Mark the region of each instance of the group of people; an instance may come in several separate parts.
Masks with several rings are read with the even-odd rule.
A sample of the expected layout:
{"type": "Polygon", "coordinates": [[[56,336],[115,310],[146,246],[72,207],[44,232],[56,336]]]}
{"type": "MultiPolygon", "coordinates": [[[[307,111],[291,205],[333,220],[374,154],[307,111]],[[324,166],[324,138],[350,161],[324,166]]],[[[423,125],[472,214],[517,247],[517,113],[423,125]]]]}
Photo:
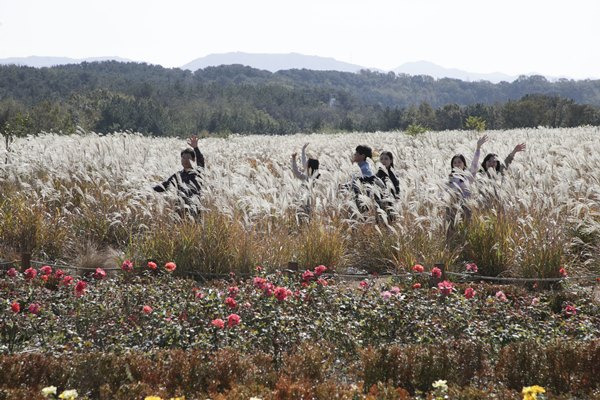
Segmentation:
{"type": "MultiPolygon", "coordinates": [[[[478,141],[469,168],[467,168],[467,160],[463,154],[457,154],[452,157],[450,163],[450,171],[447,183],[453,198],[457,200],[447,208],[447,218],[450,226],[454,225],[458,211],[463,210],[463,217],[469,217],[470,212],[464,200],[471,197],[470,187],[478,176],[489,178],[497,176],[503,177],[506,170],[512,162],[516,154],[525,150],[525,143],[518,144],[502,163],[496,153],[488,153],[479,165],[481,147],[489,140],[485,134],[478,141]]],[[[373,152],[371,147],[359,144],[354,151],[353,160],[359,167],[361,173],[341,188],[354,192],[358,208],[363,212],[368,209],[359,199],[359,194],[364,193],[373,197],[379,207],[386,211],[388,218],[393,219],[393,204],[400,196],[400,184],[394,168],[394,155],[389,151],[382,151],[379,155],[380,166],[375,174],[368,159],[373,160],[373,152]]],[[[205,159],[198,147],[198,138],[194,136],[187,141],[190,147],[181,151],[181,163],[183,168],[158,185],[154,186],[154,191],[163,192],[173,186],[186,205],[186,209],[193,209],[194,201],[198,201],[201,190],[201,170],[205,165],[205,159]]],[[[311,187],[321,176],[319,169],[319,159],[307,157],[308,143],[302,147],[300,165],[298,165],[297,152],[291,155],[291,168],[293,175],[311,187]]],[[[309,214],[312,207],[309,203],[304,209],[309,214]]]]}

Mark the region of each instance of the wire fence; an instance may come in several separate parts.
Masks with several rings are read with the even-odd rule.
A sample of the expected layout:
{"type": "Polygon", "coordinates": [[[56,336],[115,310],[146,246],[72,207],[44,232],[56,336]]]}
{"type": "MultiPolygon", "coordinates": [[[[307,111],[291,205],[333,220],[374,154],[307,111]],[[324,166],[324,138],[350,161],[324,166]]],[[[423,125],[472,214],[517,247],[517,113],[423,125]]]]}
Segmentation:
{"type": "MultiPolygon", "coordinates": [[[[600,275],[587,275],[571,276],[551,278],[517,277],[486,276],[473,273],[463,273],[450,271],[446,271],[442,267],[442,275],[456,277],[465,281],[485,281],[501,283],[535,283],[542,282],[555,283],[569,281],[592,282],[600,282],[600,275]]],[[[349,280],[359,280],[375,278],[394,278],[398,279],[407,278],[414,278],[418,276],[430,276],[429,272],[393,273],[385,273],[371,274],[364,272],[357,273],[330,273],[328,275],[336,279],[349,280]]],[[[205,281],[224,279],[235,277],[249,278],[256,275],[252,273],[244,272],[216,273],[189,271],[181,274],[183,276],[205,281]]],[[[68,271],[74,271],[74,275],[77,275],[95,272],[96,268],[85,268],[59,263],[51,263],[35,260],[31,260],[31,266],[38,268],[45,265],[68,271]]],[[[18,266],[19,263],[15,261],[0,261],[0,269],[5,270],[9,268],[18,266]]],[[[301,273],[297,268],[286,268],[279,271],[287,274],[301,273]]],[[[116,271],[121,271],[121,267],[102,268],[105,272],[116,271]]]]}

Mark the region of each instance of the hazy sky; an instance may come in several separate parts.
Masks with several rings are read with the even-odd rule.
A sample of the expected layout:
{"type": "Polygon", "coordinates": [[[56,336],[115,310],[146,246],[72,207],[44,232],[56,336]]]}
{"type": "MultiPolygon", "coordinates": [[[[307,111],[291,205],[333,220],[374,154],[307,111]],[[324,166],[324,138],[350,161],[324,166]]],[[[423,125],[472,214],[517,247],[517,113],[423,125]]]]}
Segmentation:
{"type": "Polygon", "coordinates": [[[207,54],[235,51],[269,53],[298,53],[326,56],[372,68],[392,69],[406,62],[424,60],[473,72],[503,72],[513,75],[535,72],[550,76],[567,76],[575,78],[600,77],[600,0],[539,1],[521,0],[372,0],[368,1],[340,0],[219,0],[207,1],[101,0],[0,0],[0,58],[31,56],[63,56],[77,58],[100,56],[116,56],[168,66],[179,66],[207,54]]]}

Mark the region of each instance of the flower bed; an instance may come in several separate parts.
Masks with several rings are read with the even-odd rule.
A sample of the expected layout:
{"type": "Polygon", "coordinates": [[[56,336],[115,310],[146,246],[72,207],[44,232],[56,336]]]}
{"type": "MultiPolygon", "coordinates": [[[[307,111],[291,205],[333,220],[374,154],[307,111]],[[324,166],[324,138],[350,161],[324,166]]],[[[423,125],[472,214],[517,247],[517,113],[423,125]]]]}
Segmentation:
{"type": "Polygon", "coordinates": [[[474,398],[484,398],[491,393],[517,393],[522,387],[539,384],[556,393],[591,393],[598,388],[600,357],[600,306],[593,301],[590,289],[572,286],[560,291],[528,291],[521,287],[480,284],[460,284],[444,280],[435,269],[430,273],[416,265],[413,275],[400,281],[373,278],[358,282],[336,282],[324,266],[294,274],[264,274],[260,267],[252,279],[240,280],[235,277],[201,286],[193,280],[174,277],[175,264],[139,266],[124,262],[120,274],[108,277],[101,268],[80,280],[48,267],[6,272],[0,279],[3,306],[0,312],[0,348],[3,353],[2,371],[9,371],[0,387],[16,393],[24,387],[58,386],[65,389],[74,388],[95,398],[140,398],[154,393],[163,396],[225,393],[239,399],[258,395],[262,398],[297,398],[297,392],[304,396],[353,398],[351,393],[372,391],[414,394],[431,390],[434,380],[448,380],[451,390],[472,391],[474,398]]]}

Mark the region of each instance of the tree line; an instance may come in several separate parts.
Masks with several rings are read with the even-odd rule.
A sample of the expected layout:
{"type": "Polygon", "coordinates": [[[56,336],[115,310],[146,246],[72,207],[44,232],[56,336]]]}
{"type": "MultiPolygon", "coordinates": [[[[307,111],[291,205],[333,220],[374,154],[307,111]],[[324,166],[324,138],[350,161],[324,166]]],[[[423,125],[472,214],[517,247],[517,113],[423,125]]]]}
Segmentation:
{"type": "Polygon", "coordinates": [[[73,133],[77,127],[101,133],[128,130],[157,135],[185,135],[191,132],[272,134],[287,134],[299,132],[401,130],[434,130],[483,128],[496,129],[545,126],[552,127],[567,127],[583,125],[600,125],[600,81],[588,80],[579,81],[565,80],[550,82],[541,76],[521,77],[512,83],[466,82],[454,79],[434,79],[430,77],[366,71],[355,73],[332,71],[289,70],[273,73],[239,65],[211,67],[193,72],[145,64],[108,61],[37,69],[20,66],[0,66],[0,132],[21,135],[46,131],[73,133]]]}

